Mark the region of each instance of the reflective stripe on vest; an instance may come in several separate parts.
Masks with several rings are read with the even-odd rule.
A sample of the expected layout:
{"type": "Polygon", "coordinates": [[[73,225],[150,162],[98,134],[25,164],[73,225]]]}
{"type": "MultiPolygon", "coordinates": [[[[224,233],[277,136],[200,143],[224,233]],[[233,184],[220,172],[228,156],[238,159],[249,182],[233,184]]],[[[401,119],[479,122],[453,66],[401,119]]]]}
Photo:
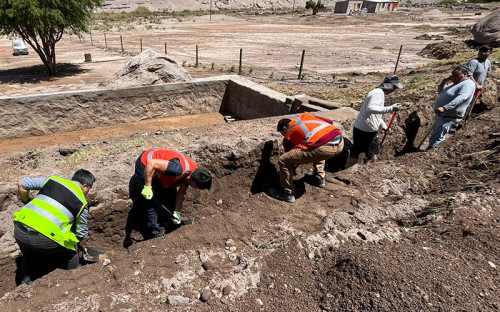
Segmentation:
{"type": "Polygon", "coordinates": [[[64,223],[59,219],[51,213],[44,209],[35,205],[30,202],[24,206],[24,208],[29,209],[44,217],[46,219],[54,223],[62,230],[64,226],[64,223]]]}
{"type": "MultiPolygon", "coordinates": [[[[184,172],[188,172],[190,168],[189,164],[186,158],[183,154],[179,153],[184,163],[184,172]]],[[[158,150],[160,149],[158,148],[154,148],[148,153],[147,158],[148,160],[153,158],[153,153],[158,150]]]]}
{"type": "Polygon", "coordinates": [[[155,148],[153,149],[148,153],[147,158],[148,160],[153,158],[153,153],[158,150],[159,150],[159,148],[155,148]]]}
{"type": "Polygon", "coordinates": [[[329,126],[331,126],[332,125],[328,123],[320,120],[308,120],[304,121],[298,117],[294,120],[296,120],[297,124],[291,127],[292,129],[296,126],[298,126],[301,128],[305,135],[305,139],[302,143],[302,144],[306,144],[318,131],[320,131],[329,126]],[[316,124],[320,125],[316,127],[312,130],[314,131],[309,131],[307,127],[306,128],[306,124],[316,124]]]}
{"type": "Polygon", "coordinates": [[[71,222],[75,219],[72,213],[65,207],[57,201],[47,196],[43,195],[38,195],[35,199],[37,204],[39,200],[49,205],[54,208],[52,213],[60,219],[63,219],[64,217],[71,222]]]}
{"type": "Polygon", "coordinates": [[[21,211],[15,214],[14,221],[23,223],[68,249],[75,250],[75,245],[79,242],[75,234],[71,230],[75,220],[81,213],[87,204],[85,196],[78,182],[63,179],[58,177],[53,176],[48,178],[35,198],[23,207],[21,211]]]}
{"type": "Polygon", "coordinates": [[[329,133],[334,130],[338,129],[337,127],[311,114],[307,113],[303,113],[293,120],[290,124],[285,131],[285,138],[294,144],[296,148],[300,148],[302,150],[307,150],[309,146],[314,144],[325,135],[329,133]]]}

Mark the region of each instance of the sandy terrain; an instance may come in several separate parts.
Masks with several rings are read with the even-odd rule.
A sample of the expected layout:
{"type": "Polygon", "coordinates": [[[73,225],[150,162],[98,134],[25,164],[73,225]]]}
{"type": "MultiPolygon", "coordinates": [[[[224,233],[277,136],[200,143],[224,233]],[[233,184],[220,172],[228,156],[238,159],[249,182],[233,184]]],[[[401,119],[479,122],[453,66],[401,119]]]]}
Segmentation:
{"type": "MultiPolygon", "coordinates": [[[[158,50],[168,40],[169,54],[185,64],[192,77],[217,75],[237,65],[238,49],[244,47],[244,70],[247,77],[289,94],[304,93],[355,105],[387,73],[392,72],[400,44],[405,46],[398,72],[407,88],[388,97],[388,103],[405,103],[379,161],[337,172],[329,168],[325,190],[311,186],[307,175],[311,166],[299,166],[296,178],[297,202],[289,205],[267,197],[265,190],[280,183],[277,175],[281,136],[274,130],[278,117],[219,124],[220,116],[210,116],[216,121],[211,125],[164,132],[154,135],[155,129],[132,124],[135,135],[130,136],[129,124],[120,129],[101,129],[84,134],[62,133],[63,143],[53,137],[1,142],[7,151],[0,153],[0,258],[0,303],[2,311],[391,311],[497,311],[500,307],[499,259],[500,251],[499,147],[500,143],[499,69],[496,63],[483,100],[465,129],[452,136],[436,150],[395,156],[406,141],[401,125],[410,112],[417,111],[422,121],[421,136],[433,118],[431,103],[436,99],[435,84],[458,63],[452,59],[441,63],[415,55],[429,42],[412,39],[423,33],[442,34],[454,41],[464,40],[450,35],[448,27],[467,26],[478,18],[473,11],[448,10],[438,13],[431,8],[410,10],[393,15],[352,18],[331,16],[218,16],[216,21],[208,22],[205,17],[165,22],[165,29],[143,30],[139,27],[124,34],[125,42],[136,42],[142,36],[146,47],[156,40],[158,50]],[[14,183],[22,176],[69,175],[81,166],[90,170],[99,178],[91,193],[90,235],[85,244],[107,250],[111,265],[93,264],[71,271],[58,270],[36,281],[32,286],[17,286],[19,252],[12,236],[12,213],[20,208],[14,183]],[[185,152],[215,175],[211,191],[188,190],[183,215],[195,222],[158,239],[140,242],[140,233],[133,234],[138,241],[126,250],[122,245],[125,222],[129,208],[128,183],[136,156],[151,146],[160,146],[185,152]],[[296,80],[301,49],[306,49],[305,80],[296,80]],[[200,45],[202,67],[193,68],[194,44],[200,45]],[[79,150],[70,156],[62,156],[58,149],[68,146],[79,150]]],[[[35,56],[9,57],[9,41],[0,39],[0,93],[12,95],[96,87],[122,66],[128,57],[67,38],[59,45],[59,60],[66,64],[55,79],[46,79],[35,56]],[[91,52],[96,63],[83,63],[83,53],[91,52]]],[[[353,110],[335,119],[347,137],[351,137],[353,110]]],[[[465,52],[466,57],[474,56],[473,50],[465,52]]],[[[178,122],[190,124],[184,117],[178,122]]]]}
{"type": "Polygon", "coordinates": [[[323,13],[318,16],[305,15],[255,16],[250,15],[214,16],[210,22],[208,16],[169,18],[158,24],[147,23],[119,24],[107,31],[92,30],[92,45],[89,34],[82,43],[75,36],[63,38],[57,46],[57,59],[60,64],[65,64],[57,78],[48,81],[43,75],[40,61],[33,52],[28,56],[12,57],[10,40],[0,39],[0,92],[11,95],[16,94],[96,87],[98,82],[105,80],[122,67],[128,58],[125,54],[120,55],[122,35],[124,50],[128,53],[136,54],[140,52],[140,38],[143,42],[143,49],[150,48],[162,53],[167,42],[167,54],[186,67],[194,77],[238,71],[239,49],[243,49],[242,70],[246,76],[258,79],[292,80],[297,79],[302,50],[306,50],[303,71],[306,80],[331,81],[333,76],[344,73],[355,72],[365,73],[375,71],[386,73],[393,71],[399,50],[403,46],[399,69],[411,68],[428,63],[430,61],[415,54],[430,42],[413,38],[424,33],[446,35],[447,27],[458,28],[470,26],[478,19],[474,11],[449,12],[425,16],[418,8],[410,12],[402,11],[389,15],[385,14],[360,17],[348,17],[331,13],[323,13]],[[194,69],[196,44],[199,48],[199,69],[194,69]],[[84,64],[84,53],[91,53],[93,62],[84,64]],[[106,46],[112,51],[102,50],[106,46]]]}

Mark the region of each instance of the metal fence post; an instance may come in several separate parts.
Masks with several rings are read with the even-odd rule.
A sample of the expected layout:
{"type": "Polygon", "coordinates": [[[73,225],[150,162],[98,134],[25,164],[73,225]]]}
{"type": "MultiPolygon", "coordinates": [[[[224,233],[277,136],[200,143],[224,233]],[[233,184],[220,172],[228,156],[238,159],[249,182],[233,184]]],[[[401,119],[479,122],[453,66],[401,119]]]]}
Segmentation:
{"type": "Polygon", "coordinates": [[[300,65],[299,71],[298,78],[300,81],[302,74],[303,64],[305,53],[305,49],[304,51],[303,49],[302,54],[300,65]]]}

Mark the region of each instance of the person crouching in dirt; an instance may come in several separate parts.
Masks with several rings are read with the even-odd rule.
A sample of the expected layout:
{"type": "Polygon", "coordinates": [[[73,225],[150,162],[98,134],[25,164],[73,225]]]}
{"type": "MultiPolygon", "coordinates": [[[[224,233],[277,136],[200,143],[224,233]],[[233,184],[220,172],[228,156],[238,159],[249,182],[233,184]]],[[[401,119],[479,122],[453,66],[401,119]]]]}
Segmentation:
{"type": "Polygon", "coordinates": [[[464,116],[468,106],[471,102],[476,88],[475,84],[468,76],[469,71],[467,67],[463,66],[459,66],[452,71],[452,75],[442,80],[438,87],[439,96],[435,104],[434,109],[437,116],[434,125],[429,141],[428,150],[436,147],[445,140],[446,135],[454,125],[458,124],[464,116]],[[450,81],[453,83],[445,86],[450,81]]]}
{"type": "Polygon", "coordinates": [[[345,167],[350,167],[358,163],[359,154],[364,153],[368,161],[376,159],[376,155],[380,153],[380,142],[377,135],[379,130],[388,131],[387,126],[383,119],[382,115],[388,113],[398,111],[402,107],[400,103],[385,107],[385,96],[390,94],[397,89],[404,89],[400,81],[398,76],[394,75],[388,75],[380,85],[368,93],[361,107],[360,111],[354,124],[353,133],[353,145],[350,151],[350,156],[345,167]]]}
{"type": "Polygon", "coordinates": [[[133,229],[138,229],[145,239],[155,238],[163,236],[160,230],[160,223],[170,222],[174,225],[178,225],[182,222],[180,213],[187,188],[191,186],[197,189],[211,189],[212,177],[207,170],[199,169],[196,163],[186,156],[176,151],[160,148],[153,148],[141,153],[135,164],[135,172],[129,183],[129,195],[133,202],[133,206],[127,218],[125,238],[123,244],[126,249],[132,244],[131,233],[133,229]]]}
{"type": "Polygon", "coordinates": [[[271,197],[291,203],[295,202],[293,179],[294,170],[296,166],[302,164],[313,163],[315,178],[315,185],[322,188],[325,188],[325,160],[333,157],[341,153],[343,149],[344,143],[341,131],[337,127],[333,125],[333,121],[322,117],[314,116],[308,113],[303,113],[293,120],[287,119],[282,119],[278,122],[277,129],[284,137],[283,142],[285,153],[279,157],[280,179],[282,190],[270,189],[269,194],[271,197]]]}
{"type": "Polygon", "coordinates": [[[30,284],[36,279],[58,268],[65,269],[73,269],[79,266],[77,244],[88,235],[87,219],[88,213],[88,205],[86,197],[96,179],[88,170],[80,169],[74,173],[73,177],[69,180],[54,176],[35,178],[24,178],[17,182],[20,197],[25,206],[18,212],[14,213],[14,237],[23,255],[21,273],[21,283],[30,284]],[[35,198],[30,201],[29,190],[40,190],[35,198]]]}

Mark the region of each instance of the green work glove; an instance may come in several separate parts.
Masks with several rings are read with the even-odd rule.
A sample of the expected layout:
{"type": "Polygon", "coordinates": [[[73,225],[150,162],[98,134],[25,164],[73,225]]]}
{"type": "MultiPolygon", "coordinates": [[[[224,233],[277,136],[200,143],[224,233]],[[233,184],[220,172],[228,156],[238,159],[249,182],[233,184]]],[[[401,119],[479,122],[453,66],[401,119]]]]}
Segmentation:
{"type": "Polygon", "coordinates": [[[144,187],[141,193],[144,197],[145,199],[150,200],[152,199],[153,195],[153,193],[152,186],[144,186],[144,187]]]}
{"type": "Polygon", "coordinates": [[[181,224],[182,220],[181,219],[181,213],[178,211],[174,211],[173,214],[172,221],[173,223],[179,225],[177,224],[181,224]]]}

